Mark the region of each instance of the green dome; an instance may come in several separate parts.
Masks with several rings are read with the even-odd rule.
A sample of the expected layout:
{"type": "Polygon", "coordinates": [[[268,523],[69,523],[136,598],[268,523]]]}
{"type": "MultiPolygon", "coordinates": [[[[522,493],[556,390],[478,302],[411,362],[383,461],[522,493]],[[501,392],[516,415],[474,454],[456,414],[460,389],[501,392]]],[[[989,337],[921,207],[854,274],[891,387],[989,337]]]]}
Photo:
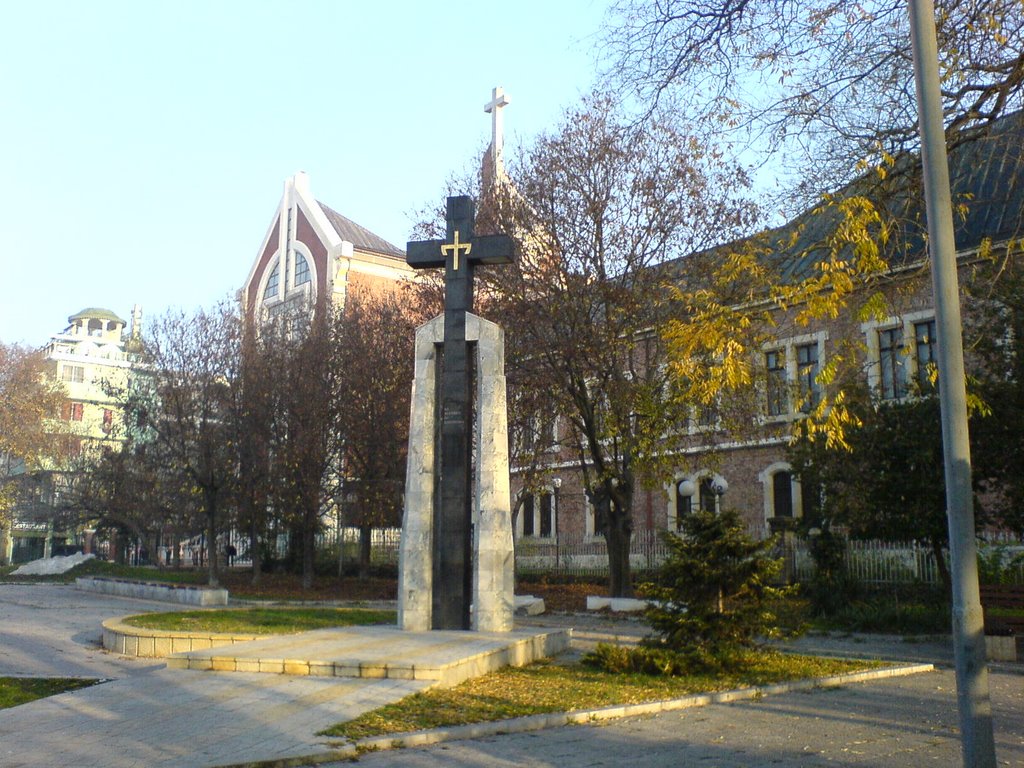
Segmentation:
{"type": "Polygon", "coordinates": [[[82,319],[95,319],[118,322],[123,325],[127,322],[108,309],[95,307],[90,307],[82,310],[68,318],[68,322],[72,323],[77,320],[82,319]]]}

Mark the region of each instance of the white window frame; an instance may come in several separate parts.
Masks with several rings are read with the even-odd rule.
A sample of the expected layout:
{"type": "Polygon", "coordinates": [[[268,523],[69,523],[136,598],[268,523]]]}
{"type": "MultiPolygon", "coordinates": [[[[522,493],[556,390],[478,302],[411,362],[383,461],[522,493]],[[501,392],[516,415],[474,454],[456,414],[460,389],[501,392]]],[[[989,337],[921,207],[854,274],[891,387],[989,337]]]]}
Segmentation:
{"type": "Polygon", "coordinates": [[[902,328],[902,348],[901,353],[904,357],[904,366],[905,380],[908,391],[902,398],[889,399],[885,402],[901,402],[913,397],[909,386],[918,379],[918,364],[916,348],[915,324],[935,319],[935,309],[927,309],[907,313],[899,316],[891,316],[882,320],[870,321],[861,324],[860,328],[865,338],[867,362],[867,380],[869,388],[877,395],[881,396],[881,356],[878,335],[880,331],[902,328]]]}
{"type": "Polygon", "coordinates": [[[792,509],[793,507],[793,519],[797,520],[803,517],[802,487],[798,479],[794,476],[791,463],[783,461],[778,461],[771,464],[757,475],[762,485],[763,493],[763,509],[765,522],[776,516],[774,506],[774,476],[782,472],[790,473],[792,509]]]}
{"type": "MultiPolygon", "coordinates": [[[[667,529],[671,532],[678,531],[677,501],[679,484],[688,480],[694,483],[697,488],[696,497],[699,505],[700,483],[706,479],[714,479],[718,475],[710,470],[703,469],[693,473],[675,473],[672,482],[664,485],[667,497],[667,529]]],[[[722,508],[722,496],[715,493],[715,513],[720,515],[722,508]]],[[[691,494],[691,510],[693,505],[693,498],[691,494]]]]}
{"type": "Polygon", "coordinates": [[[547,541],[552,541],[557,538],[558,516],[557,510],[558,496],[553,485],[548,484],[534,492],[526,492],[523,497],[524,503],[517,518],[515,535],[516,539],[523,539],[547,541]],[[551,531],[549,535],[541,535],[541,505],[538,501],[545,495],[549,495],[551,499],[551,531]],[[526,496],[534,497],[533,510],[533,533],[525,534],[525,515],[526,509],[525,500],[526,496]]]}
{"type": "MultiPolygon", "coordinates": [[[[775,351],[784,352],[787,391],[786,410],[782,415],[768,415],[767,386],[763,398],[763,423],[774,423],[789,422],[807,415],[805,411],[796,408],[798,397],[797,393],[799,369],[797,358],[797,348],[816,343],[818,354],[817,364],[819,376],[826,362],[826,342],[829,337],[827,331],[816,331],[816,332],[779,339],[762,346],[759,364],[766,374],[766,354],[775,351]]],[[[822,387],[818,382],[819,393],[822,387]]]]}
{"type": "Polygon", "coordinates": [[[285,299],[300,294],[308,295],[315,292],[315,287],[317,280],[317,274],[316,265],[311,253],[304,243],[293,239],[289,244],[290,248],[287,261],[287,285],[285,291],[285,299]],[[295,286],[295,273],[297,260],[296,254],[301,255],[305,260],[309,270],[310,280],[300,285],[295,286]]]}
{"type": "Polygon", "coordinates": [[[265,306],[271,306],[283,300],[283,294],[286,278],[286,265],[282,265],[281,252],[277,251],[268,262],[261,277],[257,294],[259,304],[265,306]],[[267,285],[276,266],[279,269],[277,290],[273,296],[267,297],[266,294],[267,285]]]}

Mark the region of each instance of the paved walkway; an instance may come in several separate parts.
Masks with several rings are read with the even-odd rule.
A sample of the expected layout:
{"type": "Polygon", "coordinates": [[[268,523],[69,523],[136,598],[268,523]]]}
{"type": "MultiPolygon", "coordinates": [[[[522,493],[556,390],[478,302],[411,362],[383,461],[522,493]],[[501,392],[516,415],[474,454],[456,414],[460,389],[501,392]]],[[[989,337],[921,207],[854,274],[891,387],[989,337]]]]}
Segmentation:
{"type": "MultiPolygon", "coordinates": [[[[391,766],[398,768],[509,768],[528,765],[534,768],[621,768],[670,768],[696,766],[711,768],[777,768],[788,765],[803,768],[917,768],[927,766],[946,768],[961,765],[953,672],[941,671],[826,690],[770,696],[764,699],[612,721],[602,725],[577,726],[446,743],[437,746],[368,754],[358,758],[360,768],[391,766]]],[[[991,678],[999,766],[1024,766],[1024,676],[998,671],[991,678]]]]}
{"type": "MultiPolygon", "coordinates": [[[[358,680],[165,669],[162,662],[116,657],[97,648],[101,619],[135,612],[178,609],[165,604],[95,595],[60,586],[0,585],[0,674],[112,677],[114,681],[7,710],[0,715],[0,766],[211,766],[310,754],[326,748],[317,730],[422,688],[422,681],[358,680]]],[[[762,700],[620,721],[601,727],[577,727],[445,744],[422,750],[409,749],[361,758],[364,765],[548,765],[561,767],[629,764],[639,766],[702,764],[712,766],[809,765],[902,766],[959,764],[953,673],[944,671],[811,694],[789,694],[762,700]]],[[[1024,665],[996,666],[992,681],[1000,765],[1024,765],[1024,665]]],[[[884,646],[879,639],[809,639],[805,642],[842,650],[842,641],[869,655],[915,657],[940,663],[949,656],[944,643],[884,646]]],[[[643,634],[643,626],[600,618],[573,618],[570,622],[595,639],[606,634],[643,634]]],[[[565,618],[545,618],[533,625],[565,625],[565,618]]]]}

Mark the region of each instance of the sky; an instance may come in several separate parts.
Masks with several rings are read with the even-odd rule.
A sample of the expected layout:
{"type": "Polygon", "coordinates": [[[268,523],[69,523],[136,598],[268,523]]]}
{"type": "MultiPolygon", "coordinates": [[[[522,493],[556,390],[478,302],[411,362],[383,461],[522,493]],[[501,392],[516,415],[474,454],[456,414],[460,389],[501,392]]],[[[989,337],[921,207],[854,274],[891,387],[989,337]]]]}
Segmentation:
{"type": "Polygon", "coordinates": [[[503,111],[506,159],[540,132],[548,130],[593,87],[606,0],[523,0],[503,4],[466,0],[368,3],[332,0],[130,0],[36,0],[4,7],[5,42],[0,50],[0,227],[6,242],[0,253],[0,341],[38,347],[67,326],[67,317],[86,307],[104,307],[129,320],[133,304],[142,304],[144,321],[179,306],[187,311],[234,296],[244,281],[280,202],[285,178],[306,170],[316,199],[404,249],[416,212],[443,200],[446,180],[474,168],[491,135],[490,117],[483,110],[494,86],[502,86],[511,102],[503,111]]]}

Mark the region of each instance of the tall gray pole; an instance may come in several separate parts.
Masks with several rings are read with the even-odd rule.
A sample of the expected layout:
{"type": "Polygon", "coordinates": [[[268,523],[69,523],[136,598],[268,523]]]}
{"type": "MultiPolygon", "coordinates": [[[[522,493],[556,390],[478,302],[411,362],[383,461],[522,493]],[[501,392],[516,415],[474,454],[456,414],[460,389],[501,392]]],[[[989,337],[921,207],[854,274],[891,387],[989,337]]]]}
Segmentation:
{"type": "Polygon", "coordinates": [[[936,312],[940,401],[944,454],[944,464],[953,589],[953,627],[958,705],[965,768],[995,768],[996,762],[982,613],[979,596],[962,337],[951,198],[939,83],[933,0],[909,0],[912,39],[922,150],[927,221],[936,312]]]}

